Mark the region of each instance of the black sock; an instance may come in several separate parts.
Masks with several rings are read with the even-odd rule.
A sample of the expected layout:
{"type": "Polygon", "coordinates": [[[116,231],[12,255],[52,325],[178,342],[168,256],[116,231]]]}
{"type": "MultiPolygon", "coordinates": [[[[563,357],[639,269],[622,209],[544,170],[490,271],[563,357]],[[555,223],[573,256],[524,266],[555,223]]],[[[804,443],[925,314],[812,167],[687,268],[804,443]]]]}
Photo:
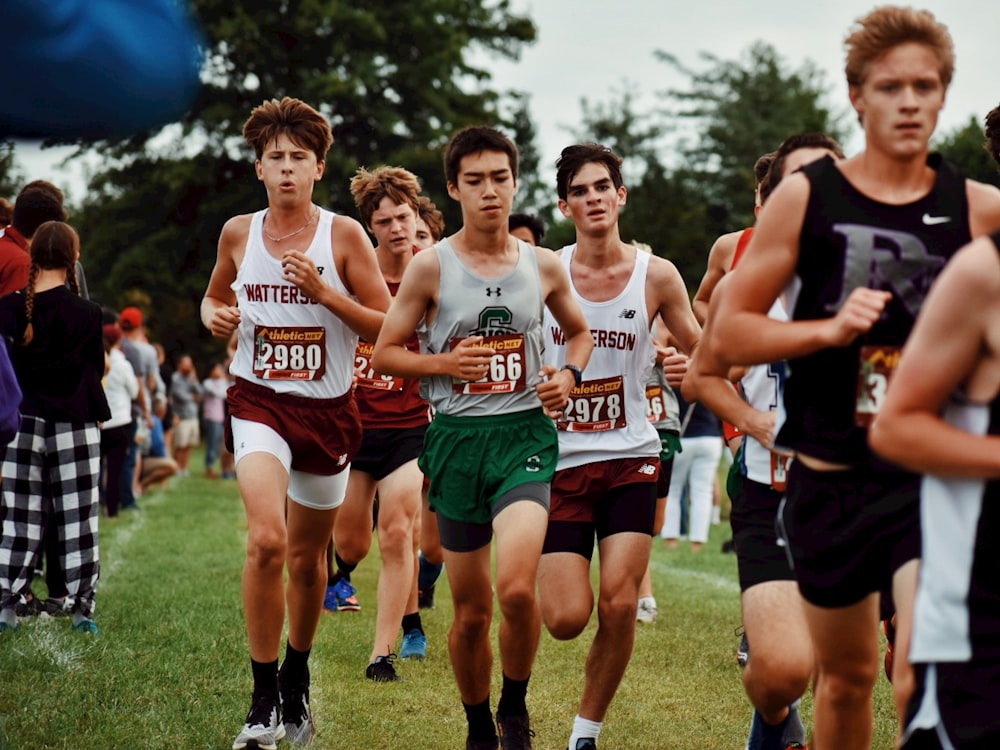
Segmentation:
{"type": "Polygon", "coordinates": [[[527,712],[525,700],[530,677],[524,680],[514,680],[504,674],[501,694],[497,711],[498,715],[510,716],[523,714],[527,712]]]}
{"type": "Polygon", "coordinates": [[[335,559],[337,566],[337,573],[334,579],[346,578],[349,582],[351,574],[357,567],[357,563],[347,563],[340,557],[339,553],[335,552],[335,559]]]}
{"type": "Polygon", "coordinates": [[[282,680],[288,684],[292,684],[307,680],[309,675],[308,666],[308,658],[312,650],[300,651],[292,647],[290,643],[286,643],[286,649],[285,658],[281,668],[281,674],[282,680]]]}
{"type": "Polygon", "coordinates": [[[275,697],[278,695],[277,681],[278,667],[278,660],[266,663],[256,661],[251,658],[251,663],[254,685],[254,695],[265,694],[275,697]]]}
{"type": "Polygon", "coordinates": [[[417,630],[423,633],[421,617],[418,611],[415,613],[404,615],[402,619],[402,631],[405,634],[413,630],[417,630]]]}
{"type": "Polygon", "coordinates": [[[463,703],[469,727],[469,736],[475,740],[489,740],[497,737],[495,727],[490,709],[490,701],[488,696],[482,703],[471,705],[463,703]]]}
{"type": "Polygon", "coordinates": [[[784,720],[777,725],[771,725],[764,721],[761,721],[762,737],[760,745],[761,750],[770,750],[774,749],[779,750],[785,748],[786,744],[784,740],[785,731],[788,723],[788,716],[784,720]]]}

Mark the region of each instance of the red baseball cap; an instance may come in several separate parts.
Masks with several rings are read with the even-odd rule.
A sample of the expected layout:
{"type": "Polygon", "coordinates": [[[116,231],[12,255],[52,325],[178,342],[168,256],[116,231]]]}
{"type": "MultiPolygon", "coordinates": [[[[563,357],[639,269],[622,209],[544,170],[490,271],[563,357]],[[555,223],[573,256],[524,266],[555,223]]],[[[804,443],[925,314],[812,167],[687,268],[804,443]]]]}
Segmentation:
{"type": "Polygon", "coordinates": [[[130,331],[141,327],[143,323],[143,315],[140,309],[131,305],[122,310],[119,317],[119,323],[123,331],[130,331]]]}

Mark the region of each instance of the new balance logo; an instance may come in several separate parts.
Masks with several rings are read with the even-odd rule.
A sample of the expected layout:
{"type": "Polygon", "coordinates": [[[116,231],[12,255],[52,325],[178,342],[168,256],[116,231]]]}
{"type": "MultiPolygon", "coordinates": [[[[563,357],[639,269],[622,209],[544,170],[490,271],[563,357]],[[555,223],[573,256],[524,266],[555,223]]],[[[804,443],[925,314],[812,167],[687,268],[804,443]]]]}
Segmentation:
{"type": "Polygon", "coordinates": [[[932,216],[925,212],[922,217],[922,222],[926,225],[931,226],[950,222],[952,217],[946,216],[932,216]]]}
{"type": "Polygon", "coordinates": [[[654,465],[646,463],[648,464],[644,464],[637,469],[637,472],[644,475],[651,476],[656,473],[656,468],[654,465]]]}
{"type": "Polygon", "coordinates": [[[636,310],[632,309],[623,309],[621,313],[620,313],[618,317],[628,319],[633,319],[636,314],[636,310]]]}
{"type": "Polygon", "coordinates": [[[501,287],[491,288],[487,287],[486,290],[487,297],[490,297],[494,295],[498,297],[501,296],[501,287]]]}

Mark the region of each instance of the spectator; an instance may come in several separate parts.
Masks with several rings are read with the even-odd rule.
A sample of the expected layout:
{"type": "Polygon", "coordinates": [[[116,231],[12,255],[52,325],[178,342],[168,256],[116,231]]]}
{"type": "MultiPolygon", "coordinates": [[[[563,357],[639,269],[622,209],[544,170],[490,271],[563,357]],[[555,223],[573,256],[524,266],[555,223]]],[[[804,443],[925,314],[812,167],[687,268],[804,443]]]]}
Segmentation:
{"type": "Polygon", "coordinates": [[[140,471],[140,486],[144,495],[153,486],[158,484],[165,485],[166,481],[177,473],[178,467],[176,463],[167,453],[166,441],[162,421],[167,409],[167,398],[159,393],[153,397],[152,424],[149,435],[142,452],[140,471]]]}
{"type": "Polygon", "coordinates": [[[214,479],[220,477],[215,468],[215,463],[220,458],[222,447],[225,416],[225,407],[226,395],[230,384],[227,373],[221,363],[216,363],[210,372],[210,376],[203,381],[203,407],[205,447],[205,457],[206,477],[214,479]]]}
{"type": "Polygon", "coordinates": [[[139,392],[139,382],[131,365],[121,350],[122,331],[116,323],[103,326],[104,346],[109,358],[109,369],[103,381],[105,393],[112,416],[101,425],[101,451],[104,477],[104,504],[107,517],[112,518],[117,517],[122,499],[122,471],[133,438],[132,419],[132,404],[139,392]]]}
{"type": "Polygon", "coordinates": [[[145,339],[143,313],[138,307],[130,306],[122,310],[118,321],[123,333],[121,348],[139,380],[140,386],[139,396],[133,403],[133,430],[121,481],[121,509],[137,509],[136,494],[142,494],[138,484],[139,476],[139,445],[144,442],[152,423],[151,410],[152,396],[156,390],[155,371],[158,367],[155,349],[145,339]]]}
{"type": "Polygon", "coordinates": [[[52,531],[57,533],[75,630],[97,634],[93,617],[99,566],[97,539],[99,506],[100,446],[99,423],[112,417],[100,382],[105,370],[101,308],[79,297],[74,268],[79,256],[79,236],[63,222],[47,222],[39,228],[31,245],[31,268],[26,290],[0,299],[0,334],[17,343],[10,354],[23,393],[21,426],[15,439],[6,447],[3,465],[3,516],[0,549],[0,632],[18,629],[15,607],[29,587],[39,552],[45,517],[52,517],[52,531]]]}
{"type": "Polygon", "coordinates": [[[3,235],[0,239],[0,296],[23,289],[27,283],[30,260],[29,248],[31,239],[40,225],[49,220],[64,221],[66,217],[61,190],[51,183],[41,180],[36,180],[24,186],[17,196],[9,226],[5,227],[3,235]]]}
{"type": "Polygon", "coordinates": [[[178,361],[176,371],[172,377],[170,388],[170,402],[177,419],[174,437],[174,458],[178,464],[178,476],[188,476],[190,455],[192,448],[200,443],[199,414],[199,404],[202,399],[202,384],[198,381],[192,358],[188,355],[182,355],[178,361]]]}

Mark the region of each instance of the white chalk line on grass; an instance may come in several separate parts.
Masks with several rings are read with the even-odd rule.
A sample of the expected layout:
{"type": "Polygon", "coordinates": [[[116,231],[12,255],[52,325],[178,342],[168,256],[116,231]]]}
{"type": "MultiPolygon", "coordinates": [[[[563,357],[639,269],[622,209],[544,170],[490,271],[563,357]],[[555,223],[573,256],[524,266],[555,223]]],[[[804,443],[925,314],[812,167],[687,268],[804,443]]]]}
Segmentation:
{"type": "Polygon", "coordinates": [[[650,567],[657,572],[668,575],[674,578],[686,578],[693,579],[724,591],[734,593],[740,593],[739,583],[730,578],[701,571],[695,571],[666,564],[656,560],[650,560],[650,567]]]}

